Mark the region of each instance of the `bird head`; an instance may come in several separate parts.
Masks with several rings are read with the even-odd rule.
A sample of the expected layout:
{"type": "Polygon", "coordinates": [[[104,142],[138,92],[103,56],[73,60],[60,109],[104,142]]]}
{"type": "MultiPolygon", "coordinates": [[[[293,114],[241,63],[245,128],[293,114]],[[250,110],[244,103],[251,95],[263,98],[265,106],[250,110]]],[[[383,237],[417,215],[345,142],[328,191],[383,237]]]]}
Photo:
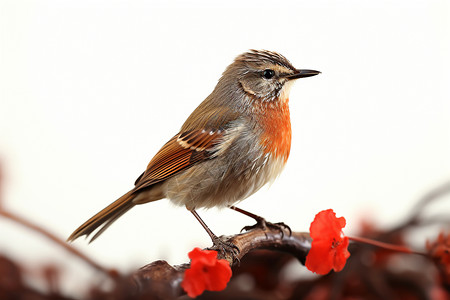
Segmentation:
{"type": "Polygon", "coordinates": [[[264,50],[252,50],[242,54],[235,58],[234,62],[228,66],[218,84],[217,88],[227,88],[234,87],[238,93],[244,95],[248,98],[265,102],[284,100],[288,98],[291,85],[297,79],[307,77],[314,76],[320,73],[319,71],[302,69],[297,69],[282,55],[275,52],[264,50]]]}

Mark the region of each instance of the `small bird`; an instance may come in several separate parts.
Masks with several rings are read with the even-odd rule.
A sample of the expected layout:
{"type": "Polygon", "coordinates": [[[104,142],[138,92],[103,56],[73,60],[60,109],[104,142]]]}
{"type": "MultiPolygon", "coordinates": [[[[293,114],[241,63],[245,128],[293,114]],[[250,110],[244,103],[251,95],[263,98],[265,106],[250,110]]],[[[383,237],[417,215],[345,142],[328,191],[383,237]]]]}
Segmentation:
{"type": "Polygon", "coordinates": [[[213,233],[197,213],[197,208],[228,207],[254,218],[257,222],[256,226],[266,226],[267,222],[260,217],[232,205],[250,196],[267,183],[274,180],[281,172],[289,156],[291,144],[291,130],[289,106],[289,94],[293,83],[296,79],[318,75],[319,71],[295,68],[285,57],[275,52],[263,50],[251,50],[236,57],[233,63],[227,67],[212,93],[195,109],[182,126],[180,131],[167,142],[152,159],[143,173],[139,176],[131,190],[88,220],[71,234],[67,241],[72,241],[84,235],[88,236],[95,230],[99,229],[92,238],[91,243],[115,221],[134,206],[166,198],[178,205],[185,206],[198,220],[212,239],[214,246],[228,249],[236,246],[225,243],[213,233]]]}

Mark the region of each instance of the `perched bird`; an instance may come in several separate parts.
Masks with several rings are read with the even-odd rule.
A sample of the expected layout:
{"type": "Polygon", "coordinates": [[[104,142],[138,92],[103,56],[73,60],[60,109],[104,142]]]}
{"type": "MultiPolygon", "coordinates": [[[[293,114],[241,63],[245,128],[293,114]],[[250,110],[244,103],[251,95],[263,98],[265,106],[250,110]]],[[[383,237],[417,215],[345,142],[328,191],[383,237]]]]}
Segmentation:
{"type": "Polygon", "coordinates": [[[88,220],[71,234],[67,241],[72,241],[83,235],[87,236],[99,228],[90,241],[94,240],[115,221],[134,206],[166,198],[178,205],[184,205],[197,219],[209,234],[215,246],[230,248],[230,246],[215,235],[202,220],[196,211],[198,208],[229,207],[256,219],[258,225],[266,226],[264,219],[232,205],[248,197],[257,191],[268,182],[274,180],[281,172],[289,156],[291,143],[291,128],[288,102],[291,87],[295,79],[317,75],[318,71],[295,68],[285,57],[275,52],[251,50],[236,57],[233,63],[227,67],[212,93],[195,109],[182,126],[180,131],[167,142],[152,159],[131,190],[88,220]]]}

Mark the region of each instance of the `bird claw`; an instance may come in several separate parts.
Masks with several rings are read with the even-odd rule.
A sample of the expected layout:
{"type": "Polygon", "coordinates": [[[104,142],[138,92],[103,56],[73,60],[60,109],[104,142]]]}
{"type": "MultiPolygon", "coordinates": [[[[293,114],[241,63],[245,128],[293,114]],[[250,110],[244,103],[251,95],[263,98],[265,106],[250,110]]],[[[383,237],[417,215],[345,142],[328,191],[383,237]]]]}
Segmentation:
{"type": "Polygon", "coordinates": [[[237,260],[239,262],[238,254],[240,253],[240,249],[234,244],[232,242],[224,241],[219,237],[216,236],[216,237],[212,239],[213,243],[213,246],[207,249],[219,251],[220,255],[221,255],[225,257],[227,253],[231,255],[233,261],[237,260]]]}
{"type": "Polygon", "coordinates": [[[292,231],[290,227],[286,224],[284,222],[280,222],[276,223],[267,222],[264,218],[261,217],[255,220],[258,222],[254,225],[242,227],[241,232],[246,231],[248,231],[259,228],[266,232],[268,228],[269,229],[278,230],[280,233],[282,238],[284,237],[285,231],[286,229],[289,233],[289,237],[290,236],[292,235],[292,231]]]}

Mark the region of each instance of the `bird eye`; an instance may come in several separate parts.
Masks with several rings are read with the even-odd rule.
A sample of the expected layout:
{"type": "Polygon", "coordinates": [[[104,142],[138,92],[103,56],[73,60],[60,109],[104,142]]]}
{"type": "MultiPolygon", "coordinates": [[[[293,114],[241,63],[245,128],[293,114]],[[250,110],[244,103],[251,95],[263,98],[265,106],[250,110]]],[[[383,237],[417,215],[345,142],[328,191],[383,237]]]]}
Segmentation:
{"type": "Polygon", "coordinates": [[[270,69],[267,69],[263,71],[263,77],[266,79],[272,79],[270,78],[274,77],[275,73],[274,71],[270,69]]]}

